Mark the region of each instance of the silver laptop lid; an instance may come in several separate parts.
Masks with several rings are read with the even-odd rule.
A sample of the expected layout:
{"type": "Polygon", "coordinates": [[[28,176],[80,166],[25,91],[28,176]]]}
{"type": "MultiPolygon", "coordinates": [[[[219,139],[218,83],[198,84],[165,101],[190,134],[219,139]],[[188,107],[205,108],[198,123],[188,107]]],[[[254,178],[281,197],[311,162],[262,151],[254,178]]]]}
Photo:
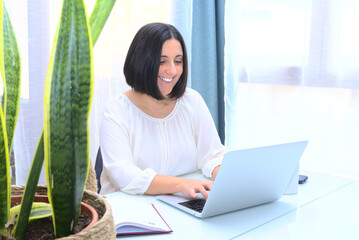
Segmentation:
{"type": "Polygon", "coordinates": [[[276,145],[233,151],[228,152],[225,156],[215,181],[210,192],[202,213],[202,217],[206,217],[253,206],[277,200],[282,196],[290,180],[297,169],[300,159],[309,141],[302,141],[300,142],[288,143],[276,145]]]}

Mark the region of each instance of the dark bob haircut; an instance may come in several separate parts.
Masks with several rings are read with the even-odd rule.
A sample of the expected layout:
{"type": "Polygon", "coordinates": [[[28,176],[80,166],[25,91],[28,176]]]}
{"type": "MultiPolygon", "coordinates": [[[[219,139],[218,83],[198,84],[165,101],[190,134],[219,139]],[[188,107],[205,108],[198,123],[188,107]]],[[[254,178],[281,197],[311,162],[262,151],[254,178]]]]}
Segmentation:
{"type": "Polygon", "coordinates": [[[123,69],[127,84],[136,91],[147,94],[158,100],[164,99],[158,87],[157,81],[162,49],[162,47],[165,41],[171,39],[175,39],[179,41],[181,45],[183,53],[183,73],[169,95],[170,99],[177,99],[183,95],[187,86],[188,66],[187,53],[184,40],[179,31],[173,26],[169,24],[159,23],[149,23],[151,24],[144,25],[136,34],[132,42],[128,51],[123,69]]]}

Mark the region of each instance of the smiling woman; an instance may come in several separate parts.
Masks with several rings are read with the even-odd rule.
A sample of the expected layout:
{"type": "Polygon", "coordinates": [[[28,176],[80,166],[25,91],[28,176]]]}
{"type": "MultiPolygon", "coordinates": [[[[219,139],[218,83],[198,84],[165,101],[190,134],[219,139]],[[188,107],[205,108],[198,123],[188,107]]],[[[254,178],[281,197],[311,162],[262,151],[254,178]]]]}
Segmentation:
{"type": "Polygon", "coordinates": [[[159,194],[180,192],[196,198],[198,191],[206,198],[207,194],[206,190],[210,190],[213,182],[193,179],[184,179],[176,176],[200,170],[207,177],[214,179],[217,173],[225,152],[225,148],[221,143],[211,115],[204,101],[199,93],[187,87],[188,63],[186,47],[182,36],[173,25],[161,23],[151,23],[142,27],[135,36],[128,52],[124,67],[124,74],[131,89],[112,98],[105,107],[100,132],[100,140],[103,163],[103,172],[101,178],[101,193],[104,194],[120,190],[133,194],[159,194]]]}

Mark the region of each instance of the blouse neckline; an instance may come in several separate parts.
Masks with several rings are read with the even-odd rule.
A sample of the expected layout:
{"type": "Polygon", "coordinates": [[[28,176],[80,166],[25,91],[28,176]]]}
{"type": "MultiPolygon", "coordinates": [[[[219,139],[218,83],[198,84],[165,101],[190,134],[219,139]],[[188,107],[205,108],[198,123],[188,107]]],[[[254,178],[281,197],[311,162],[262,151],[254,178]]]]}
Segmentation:
{"type": "Polygon", "coordinates": [[[174,109],[165,117],[163,118],[159,118],[153,117],[148,114],[144,112],[133,103],[126,95],[122,93],[122,97],[131,105],[133,109],[145,117],[151,119],[149,120],[158,121],[164,121],[168,120],[174,116],[178,109],[180,104],[180,99],[177,99],[175,105],[174,109]]]}

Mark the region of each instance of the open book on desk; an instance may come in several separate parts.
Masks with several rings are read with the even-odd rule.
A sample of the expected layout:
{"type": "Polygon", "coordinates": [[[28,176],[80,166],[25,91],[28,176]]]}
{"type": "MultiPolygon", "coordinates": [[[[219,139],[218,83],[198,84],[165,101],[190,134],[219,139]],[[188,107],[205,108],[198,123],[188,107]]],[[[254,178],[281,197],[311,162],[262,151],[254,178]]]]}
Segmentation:
{"type": "Polygon", "coordinates": [[[167,233],[172,232],[172,230],[165,221],[161,215],[157,210],[153,204],[149,204],[147,203],[134,201],[134,199],[124,199],[124,195],[117,197],[113,196],[109,197],[105,197],[111,206],[117,235],[134,234],[162,233],[167,233]]]}

